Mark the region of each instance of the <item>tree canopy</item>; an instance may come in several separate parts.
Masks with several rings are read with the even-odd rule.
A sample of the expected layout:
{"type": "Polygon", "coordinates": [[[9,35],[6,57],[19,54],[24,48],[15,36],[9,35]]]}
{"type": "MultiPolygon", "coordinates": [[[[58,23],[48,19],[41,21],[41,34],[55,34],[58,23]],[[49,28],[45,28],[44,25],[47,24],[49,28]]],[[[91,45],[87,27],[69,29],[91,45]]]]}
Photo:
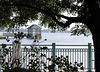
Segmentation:
{"type": "Polygon", "coordinates": [[[25,1],[21,0],[0,0],[0,27],[5,28],[5,27],[10,28],[18,28],[18,27],[26,25],[29,20],[33,21],[38,20],[40,20],[40,24],[46,27],[54,29],[63,29],[67,27],[67,26],[69,27],[71,23],[79,23],[76,25],[72,29],[73,34],[82,34],[86,35],[85,33],[90,31],[86,29],[88,28],[83,24],[78,24],[81,23],[85,23],[86,21],[86,19],[89,15],[88,9],[86,10],[84,10],[85,6],[84,5],[84,0],[33,0],[35,1],[31,0],[23,0],[25,1]],[[67,14],[71,14],[74,16],[72,17],[67,17],[69,16],[62,14],[65,12],[69,13],[67,14]],[[80,28],[81,25],[84,28],[80,28]],[[65,20],[65,21],[63,20],[64,18],[65,20]],[[77,13],[77,18],[76,16],[77,13]],[[81,31],[78,31],[79,30],[81,31]]]}
{"type": "Polygon", "coordinates": [[[85,32],[90,32],[87,29],[88,27],[90,31],[91,31],[93,39],[95,51],[95,64],[96,72],[100,72],[100,59],[99,61],[100,53],[100,32],[97,31],[100,31],[100,1],[98,0],[0,0],[0,27],[5,28],[5,27],[10,28],[17,28],[21,26],[26,25],[26,23],[30,20],[34,21],[35,20],[40,20],[40,24],[46,26],[48,26],[50,28],[57,29],[62,28],[62,29],[70,26],[70,24],[75,23],[79,23],[73,28],[72,29],[74,34],[85,34],[85,32]],[[70,14],[76,15],[77,13],[77,16],[70,17],[66,15],[63,15],[64,12],[66,12],[70,14]],[[66,20],[63,20],[64,19],[66,20]]]}

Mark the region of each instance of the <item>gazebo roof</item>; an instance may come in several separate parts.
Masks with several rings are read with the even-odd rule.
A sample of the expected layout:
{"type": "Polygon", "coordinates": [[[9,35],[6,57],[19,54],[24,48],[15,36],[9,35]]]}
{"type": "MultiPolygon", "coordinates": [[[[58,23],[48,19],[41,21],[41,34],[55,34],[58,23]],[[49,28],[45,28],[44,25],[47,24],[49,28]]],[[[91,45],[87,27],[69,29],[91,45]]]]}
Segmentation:
{"type": "Polygon", "coordinates": [[[34,24],[29,27],[26,29],[41,29],[38,25],[34,24]]]}

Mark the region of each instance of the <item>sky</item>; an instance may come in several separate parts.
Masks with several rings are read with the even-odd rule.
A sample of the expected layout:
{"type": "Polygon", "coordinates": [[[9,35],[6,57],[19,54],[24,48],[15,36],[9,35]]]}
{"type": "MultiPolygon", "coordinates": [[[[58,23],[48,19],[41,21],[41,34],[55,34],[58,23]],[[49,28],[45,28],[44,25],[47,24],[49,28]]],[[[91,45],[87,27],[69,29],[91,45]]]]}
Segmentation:
{"type": "MultiPolygon", "coordinates": [[[[37,21],[28,21],[27,24],[29,26],[25,27],[26,26],[20,27],[25,29],[26,28],[27,28],[33,24],[39,25],[39,20],[35,20],[37,21]]],[[[49,29],[42,26],[41,28],[44,29],[49,29]]]]}
{"type": "MultiPolygon", "coordinates": [[[[33,22],[29,21],[27,23],[28,26],[26,27],[24,26],[20,28],[25,28],[23,29],[27,28],[33,24],[34,24],[38,25],[39,23],[39,21],[38,20],[34,21],[31,21],[33,22]]],[[[69,30],[76,24],[72,24],[71,23],[70,28],[66,29],[69,30]]],[[[43,26],[42,27],[41,26],[42,30],[47,29],[49,29],[43,26]]]]}

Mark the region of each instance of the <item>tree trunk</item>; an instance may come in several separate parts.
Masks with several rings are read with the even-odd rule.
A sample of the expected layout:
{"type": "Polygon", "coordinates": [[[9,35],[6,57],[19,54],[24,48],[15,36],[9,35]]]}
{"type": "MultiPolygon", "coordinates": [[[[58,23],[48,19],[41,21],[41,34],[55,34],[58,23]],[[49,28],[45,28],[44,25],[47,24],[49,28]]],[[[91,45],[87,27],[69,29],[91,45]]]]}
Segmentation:
{"type": "MultiPolygon", "coordinates": [[[[100,27],[99,29],[100,20],[95,20],[94,27],[93,25],[94,28],[92,30],[92,34],[94,46],[95,56],[95,68],[96,72],[100,72],[100,59],[99,61],[100,55],[100,31],[99,33],[100,27]]],[[[94,19],[96,19],[95,17],[94,19]]]]}
{"type": "Polygon", "coordinates": [[[13,68],[18,67],[20,67],[21,63],[21,44],[22,43],[18,42],[19,43],[13,42],[13,46],[12,59],[12,66],[13,68]]]}
{"type": "Polygon", "coordinates": [[[93,34],[93,39],[95,52],[95,66],[96,72],[100,72],[100,36],[98,37],[94,35],[93,34]]]}
{"type": "Polygon", "coordinates": [[[93,8],[93,10],[91,10],[91,19],[89,21],[89,28],[91,31],[93,39],[94,46],[95,56],[95,68],[96,72],[100,72],[100,58],[99,60],[100,56],[100,31],[99,33],[100,29],[100,6],[99,8],[98,4],[95,4],[93,8]]]}

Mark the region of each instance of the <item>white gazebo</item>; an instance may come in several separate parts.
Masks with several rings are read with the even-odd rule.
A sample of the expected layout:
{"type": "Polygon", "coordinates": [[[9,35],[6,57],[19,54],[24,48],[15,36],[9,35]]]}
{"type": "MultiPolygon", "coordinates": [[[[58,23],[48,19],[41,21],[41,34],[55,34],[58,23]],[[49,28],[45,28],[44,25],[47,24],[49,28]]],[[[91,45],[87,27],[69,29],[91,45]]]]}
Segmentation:
{"type": "Polygon", "coordinates": [[[41,29],[38,25],[34,24],[27,28],[28,30],[28,34],[27,38],[37,39],[35,38],[40,39],[41,39],[41,29]]]}

